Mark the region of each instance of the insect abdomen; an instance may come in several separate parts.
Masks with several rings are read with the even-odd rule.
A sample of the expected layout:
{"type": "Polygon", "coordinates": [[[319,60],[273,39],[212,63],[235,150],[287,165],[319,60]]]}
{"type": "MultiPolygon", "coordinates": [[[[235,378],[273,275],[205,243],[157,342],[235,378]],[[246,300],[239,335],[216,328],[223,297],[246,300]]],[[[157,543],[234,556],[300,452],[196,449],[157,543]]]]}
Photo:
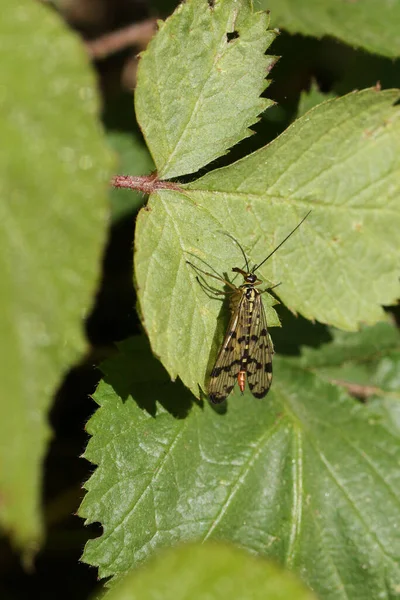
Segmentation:
{"type": "Polygon", "coordinates": [[[245,324],[245,333],[243,334],[244,342],[244,347],[243,352],[241,359],[240,370],[237,377],[238,385],[242,394],[244,392],[246,384],[246,380],[247,366],[249,358],[249,353],[250,335],[253,316],[254,303],[256,292],[253,287],[249,287],[244,291],[246,298],[248,302],[247,321],[245,324]]]}
{"type": "Polygon", "coordinates": [[[246,372],[242,370],[240,371],[239,371],[237,379],[240,390],[243,393],[245,389],[246,379],[246,372]]]}

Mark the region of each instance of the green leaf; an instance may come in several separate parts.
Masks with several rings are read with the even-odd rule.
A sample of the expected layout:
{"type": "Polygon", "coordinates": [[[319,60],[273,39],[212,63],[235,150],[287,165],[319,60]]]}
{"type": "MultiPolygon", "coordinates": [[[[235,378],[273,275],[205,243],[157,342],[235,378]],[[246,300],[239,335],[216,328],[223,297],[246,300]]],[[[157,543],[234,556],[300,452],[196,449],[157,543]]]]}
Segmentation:
{"type": "Polygon", "coordinates": [[[165,23],[159,22],[159,31],[142,55],[138,70],[138,80],[135,95],[136,114],[157,168],[159,177],[164,179],[194,172],[227,152],[229,148],[252,133],[249,128],[258,120],[258,115],[273,103],[260,96],[269,83],[264,79],[276,58],[264,54],[276,35],[268,29],[268,17],[266,13],[253,13],[251,0],[217,0],[211,4],[205,0],[188,0],[180,5],[165,23]]]}
{"type": "MultiPolygon", "coordinates": [[[[361,377],[358,381],[363,382],[371,379],[373,372],[380,362],[391,353],[396,353],[400,351],[400,338],[398,330],[395,326],[387,322],[381,322],[372,327],[364,327],[356,335],[331,329],[332,341],[317,349],[304,347],[302,351],[302,357],[301,362],[304,367],[316,370],[321,374],[324,369],[342,369],[349,365],[359,365],[360,371],[358,372],[361,377]]],[[[379,376],[379,385],[383,385],[384,390],[397,389],[399,381],[386,382],[382,372],[379,376]]]]}
{"type": "Polygon", "coordinates": [[[303,91],[300,96],[297,117],[300,117],[307,113],[310,110],[321,103],[336,97],[335,93],[324,93],[320,91],[316,82],[313,82],[309,91],[303,91]]]}
{"type": "Polygon", "coordinates": [[[204,545],[187,545],[164,553],[143,568],[133,572],[121,583],[104,596],[105,600],[184,600],[220,600],[225,597],[235,600],[249,599],[254,600],[311,600],[316,597],[310,592],[289,573],[266,561],[258,559],[239,549],[222,544],[209,543],[204,545]]]}
{"type": "Polygon", "coordinates": [[[85,486],[88,491],[79,513],[90,522],[101,522],[104,535],[87,543],[83,559],[98,568],[100,576],[122,576],[159,549],[182,541],[211,539],[230,541],[263,556],[268,556],[298,573],[321,597],[330,599],[395,597],[400,574],[398,525],[400,516],[399,487],[400,438],[371,416],[367,407],[353,401],[346,393],[286,359],[275,359],[275,380],[267,399],[263,401],[233,393],[224,411],[217,411],[206,402],[190,406],[190,395],[181,385],[171,383],[155,361],[152,373],[150,353],[139,338],[121,345],[121,355],[105,364],[106,382],[101,383],[94,398],[100,407],[88,423],[87,430],[92,435],[85,456],[98,467],[85,486]]]}
{"type": "MultiPolygon", "coordinates": [[[[227,298],[214,296],[202,287],[196,279],[198,273],[187,261],[191,262],[197,267],[210,272],[213,268],[223,276],[232,277],[229,273],[233,266],[243,266],[243,256],[234,241],[223,233],[224,223],[213,218],[208,210],[204,210],[190,200],[191,192],[183,193],[169,191],[161,191],[151,195],[147,208],[139,213],[136,226],[135,274],[141,309],[144,316],[144,324],[151,341],[154,353],[159,356],[173,379],[178,375],[196,396],[199,384],[205,390],[205,379],[223,338],[229,319],[229,314],[227,298]],[[196,360],[188,360],[193,355],[196,360]]],[[[279,326],[279,320],[273,308],[276,300],[268,294],[262,294],[269,326],[279,326]]],[[[224,284],[205,276],[204,280],[220,290],[224,290],[224,284]]]]}
{"type": "Polygon", "coordinates": [[[368,402],[369,411],[385,422],[388,427],[395,427],[400,433],[400,336],[397,328],[389,323],[379,323],[372,327],[365,327],[356,334],[332,330],[332,342],[322,346],[317,350],[309,348],[303,348],[302,352],[301,363],[305,368],[310,369],[326,380],[336,383],[357,397],[368,402]]]}
{"type": "MultiPolygon", "coordinates": [[[[134,135],[115,131],[108,132],[107,138],[111,146],[117,152],[118,162],[115,169],[118,174],[122,174],[136,176],[147,174],[154,170],[154,165],[147,150],[134,135]]],[[[126,216],[139,209],[143,204],[143,196],[134,190],[113,188],[110,192],[111,214],[114,222],[126,216]]]]}
{"type": "Polygon", "coordinates": [[[239,241],[251,245],[251,261],[259,262],[291,230],[311,208],[312,213],[292,239],[281,248],[261,270],[265,278],[275,282],[284,282],[275,291],[286,306],[308,318],[349,330],[356,330],[362,322],[372,324],[383,318],[384,313],[380,305],[395,304],[400,292],[398,276],[400,213],[400,107],[392,105],[399,97],[399,90],[379,91],[371,89],[334,99],[316,107],[295,122],[274,142],[228,167],[216,170],[188,185],[191,200],[225,226],[239,241]]]}
{"type": "Polygon", "coordinates": [[[98,107],[95,78],[88,67],[84,48],[53,12],[31,0],[19,0],[3,4],[0,28],[0,79],[2,83],[0,98],[0,136],[3,142],[0,151],[0,275],[2,283],[0,328],[2,345],[0,376],[2,393],[0,403],[0,522],[10,535],[14,543],[29,552],[37,548],[42,538],[41,497],[41,465],[50,435],[47,414],[52,398],[66,371],[81,355],[85,348],[82,320],[90,308],[99,274],[99,266],[105,237],[107,213],[107,190],[111,167],[111,158],[105,146],[97,118],[98,107]]]}
{"type": "MultiPolygon", "coordinates": [[[[400,293],[398,274],[400,215],[400,109],[392,106],[399,92],[368,90],[324,103],[293,123],[283,135],[264,148],[230,166],[213,172],[181,189],[182,193],[164,190],[152,195],[146,208],[139,213],[136,230],[135,274],[143,321],[154,351],[174,379],[178,375],[196,395],[198,383],[204,390],[204,378],[215,356],[227,322],[226,312],[219,317],[223,300],[206,294],[196,280],[194,270],[187,261],[209,272],[213,269],[228,276],[233,266],[243,266],[243,258],[236,243],[222,233],[226,231],[242,244],[252,265],[262,261],[288,234],[311,208],[311,214],[296,232],[260,270],[260,276],[266,283],[283,283],[273,291],[288,308],[309,318],[354,331],[360,324],[378,322],[384,314],[380,304],[392,305],[400,293]],[[188,361],[188,356],[196,357],[194,361],[188,361]]],[[[267,316],[270,327],[279,323],[270,307],[267,316]]],[[[205,276],[208,282],[221,290],[223,284],[205,276]]]]}
{"type": "Polygon", "coordinates": [[[398,25],[400,18],[400,8],[399,4],[390,0],[365,0],[361,2],[329,0],[258,0],[257,6],[262,8],[271,10],[272,23],[274,27],[285,29],[291,33],[299,33],[315,37],[332,36],[352,46],[359,47],[371,52],[390,57],[400,56],[400,35],[398,25]]]}

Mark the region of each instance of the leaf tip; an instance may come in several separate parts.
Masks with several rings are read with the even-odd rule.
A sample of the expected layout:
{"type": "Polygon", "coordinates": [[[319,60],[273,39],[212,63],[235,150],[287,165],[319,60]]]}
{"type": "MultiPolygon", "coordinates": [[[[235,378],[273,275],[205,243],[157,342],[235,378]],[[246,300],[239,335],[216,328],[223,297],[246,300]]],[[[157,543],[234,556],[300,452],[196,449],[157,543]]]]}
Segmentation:
{"type": "MultiPolygon", "coordinates": [[[[281,57],[280,56],[276,56],[272,55],[268,57],[267,72],[268,73],[270,73],[275,66],[277,64],[281,57]]],[[[272,81],[268,82],[271,83],[271,82],[272,81]]]]}

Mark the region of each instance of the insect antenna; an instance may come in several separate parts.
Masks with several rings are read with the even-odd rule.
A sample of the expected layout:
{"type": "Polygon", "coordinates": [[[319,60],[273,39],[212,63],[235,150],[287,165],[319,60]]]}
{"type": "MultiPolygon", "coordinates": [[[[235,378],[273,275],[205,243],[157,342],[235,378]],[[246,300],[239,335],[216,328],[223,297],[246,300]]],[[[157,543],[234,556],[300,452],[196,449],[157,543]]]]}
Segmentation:
{"type": "Polygon", "coordinates": [[[303,218],[293,230],[286,236],[282,242],[280,242],[278,246],[276,246],[274,250],[261,262],[258,265],[254,265],[254,266],[251,272],[254,273],[258,269],[276,252],[293,234],[301,225],[309,215],[311,213],[311,209],[303,218]]]}
{"type": "Polygon", "coordinates": [[[233,236],[226,232],[221,232],[225,235],[231,238],[236,244],[239,248],[242,254],[245,261],[247,273],[248,272],[250,271],[248,260],[244,251],[244,250],[240,244],[233,236]]]}

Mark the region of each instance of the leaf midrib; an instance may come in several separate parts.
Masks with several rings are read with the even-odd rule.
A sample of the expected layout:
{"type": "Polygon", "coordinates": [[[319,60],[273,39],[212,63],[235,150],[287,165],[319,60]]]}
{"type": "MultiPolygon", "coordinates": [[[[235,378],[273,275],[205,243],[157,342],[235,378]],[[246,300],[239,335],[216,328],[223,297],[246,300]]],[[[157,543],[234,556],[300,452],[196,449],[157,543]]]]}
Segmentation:
{"type": "MultiPolygon", "coordinates": [[[[216,65],[220,59],[224,54],[224,52],[217,52],[217,48],[220,47],[221,51],[225,45],[225,51],[230,49],[226,47],[225,38],[226,35],[224,31],[219,41],[215,46],[215,55],[208,71],[207,76],[204,77],[202,85],[198,92],[198,96],[193,105],[193,109],[190,113],[187,121],[183,127],[179,138],[175,143],[175,147],[171,151],[171,147],[168,143],[170,150],[170,154],[168,159],[160,170],[158,175],[162,178],[164,177],[173,162],[173,160],[183,142],[186,137],[189,127],[195,116],[198,112],[199,103],[203,100],[203,93],[206,86],[209,82],[210,76],[216,65]]],[[[232,22],[234,23],[235,19],[237,16],[237,11],[233,11],[232,15],[228,13],[228,17],[235,15],[235,17],[232,22]]],[[[165,135],[165,139],[168,140],[167,135],[165,135]]],[[[214,24],[213,19],[210,24],[214,24]]],[[[229,17],[226,22],[229,23],[229,17]]],[[[211,10],[208,6],[207,10],[211,10]]],[[[164,131],[167,131],[164,126],[164,131]]]]}

